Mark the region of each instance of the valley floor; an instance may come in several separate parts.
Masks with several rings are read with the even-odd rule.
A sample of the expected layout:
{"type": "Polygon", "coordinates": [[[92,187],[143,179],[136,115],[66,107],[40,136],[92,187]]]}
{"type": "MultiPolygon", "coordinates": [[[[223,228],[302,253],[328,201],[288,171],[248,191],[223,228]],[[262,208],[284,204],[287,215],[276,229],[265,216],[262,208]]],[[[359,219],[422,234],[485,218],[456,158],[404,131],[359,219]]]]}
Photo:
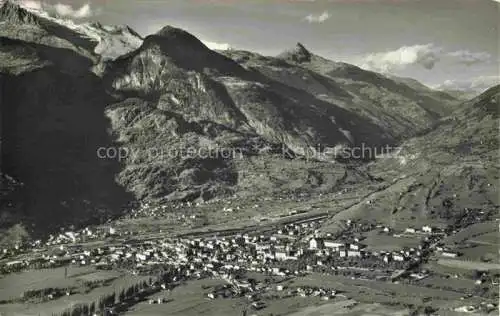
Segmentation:
{"type": "Polygon", "coordinates": [[[145,207],[120,220],[74,232],[67,231],[48,240],[19,248],[5,249],[0,261],[4,274],[0,279],[0,314],[5,315],[60,315],[64,312],[92,306],[99,316],[109,309],[124,315],[394,315],[435,311],[440,315],[493,314],[498,312],[498,285],[500,265],[495,256],[498,250],[498,241],[490,237],[498,231],[498,219],[484,215],[482,224],[470,225],[455,232],[438,227],[403,229],[375,221],[358,219],[342,221],[328,232],[324,229],[331,219],[358,202],[359,194],[345,193],[342,199],[333,193],[300,199],[232,199],[209,203],[180,205],[174,214],[165,207],[145,207]],[[454,257],[453,240],[475,236],[460,249],[461,255],[454,257]],[[481,248],[479,257],[474,254],[477,247],[481,248]],[[321,229],[322,237],[316,237],[321,229]]]}

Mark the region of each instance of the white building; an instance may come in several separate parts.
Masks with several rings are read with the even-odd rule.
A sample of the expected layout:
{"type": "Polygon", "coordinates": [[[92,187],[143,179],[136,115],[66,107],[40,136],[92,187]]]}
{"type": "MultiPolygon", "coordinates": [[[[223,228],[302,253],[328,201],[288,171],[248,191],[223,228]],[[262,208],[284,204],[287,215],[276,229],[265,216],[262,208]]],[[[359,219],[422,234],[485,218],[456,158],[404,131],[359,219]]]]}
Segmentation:
{"type": "Polygon", "coordinates": [[[441,255],[445,257],[454,258],[458,257],[458,254],[454,252],[443,252],[441,255]]]}
{"type": "Polygon", "coordinates": [[[326,240],[324,241],[324,245],[327,249],[328,248],[338,249],[344,246],[344,244],[342,243],[332,241],[328,240],[326,240]]]}
{"type": "Polygon", "coordinates": [[[319,249],[319,244],[317,239],[313,238],[309,240],[309,248],[310,250],[314,250],[319,249]]]}
{"type": "Polygon", "coordinates": [[[361,255],[360,251],[356,251],[351,250],[347,251],[347,256],[350,257],[360,257],[361,255]]]}
{"type": "Polygon", "coordinates": [[[396,261],[404,261],[404,256],[397,254],[395,255],[393,255],[393,260],[396,261]]]}
{"type": "Polygon", "coordinates": [[[350,247],[351,250],[359,250],[359,245],[351,244],[350,247]]]}
{"type": "Polygon", "coordinates": [[[287,254],[284,252],[276,252],[275,255],[275,259],[278,260],[286,260],[287,258],[287,254]]]}
{"type": "Polygon", "coordinates": [[[423,232],[428,233],[432,233],[432,227],[428,226],[423,226],[422,229],[423,232]]]}

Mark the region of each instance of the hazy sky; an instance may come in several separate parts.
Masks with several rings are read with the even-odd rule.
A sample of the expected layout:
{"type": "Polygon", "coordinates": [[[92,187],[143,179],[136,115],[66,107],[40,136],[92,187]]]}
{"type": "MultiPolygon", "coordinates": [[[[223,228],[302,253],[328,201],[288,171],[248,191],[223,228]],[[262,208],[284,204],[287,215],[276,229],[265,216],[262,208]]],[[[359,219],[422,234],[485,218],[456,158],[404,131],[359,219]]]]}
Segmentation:
{"type": "Polygon", "coordinates": [[[331,59],[353,63],[368,69],[415,78],[429,85],[443,84],[465,88],[492,85],[499,72],[499,36],[500,2],[492,0],[88,0],[45,0],[49,4],[66,4],[66,12],[77,14],[84,4],[90,4],[78,15],[107,24],[128,24],[142,34],[149,34],[168,24],[186,29],[204,41],[223,47],[229,45],[238,49],[250,50],[269,55],[274,55],[300,42],[313,52],[331,59]],[[68,11],[71,7],[76,11],[68,11]]]}

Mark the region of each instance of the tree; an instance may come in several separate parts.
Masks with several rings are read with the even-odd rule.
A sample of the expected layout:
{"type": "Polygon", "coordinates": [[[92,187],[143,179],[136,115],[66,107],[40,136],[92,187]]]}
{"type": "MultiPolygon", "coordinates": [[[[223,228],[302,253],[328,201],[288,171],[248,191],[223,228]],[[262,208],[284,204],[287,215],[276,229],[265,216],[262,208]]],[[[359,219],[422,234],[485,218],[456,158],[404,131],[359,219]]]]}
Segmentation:
{"type": "Polygon", "coordinates": [[[105,298],[102,296],[101,296],[98,301],[98,304],[97,305],[100,310],[103,310],[105,306],[105,298]]]}
{"type": "Polygon", "coordinates": [[[134,294],[134,287],[132,286],[130,287],[126,290],[126,297],[129,298],[133,296],[134,294]]]}
{"type": "Polygon", "coordinates": [[[424,315],[431,315],[435,313],[438,310],[430,306],[426,306],[423,311],[424,313],[424,315]]]}
{"type": "Polygon", "coordinates": [[[473,280],[476,280],[481,279],[482,275],[482,272],[476,269],[472,271],[472,276],[473,280]]]}
{"type": "Polygon", "coordinates": [[[89,305],[85,304],[84,304],[82,309],[83,315],[89,315],[89,305]]]}
{"type": "Polygon", "coordinates": [[[110,306],[114,305],[115,301],[115,293],[111,294],[109,294],[105,299],[105,306],[110,306]]]}
{"type": "Polygon", "coordinates": [[[91,314],[91,315],[95,313],[95,302],[92,302],[90,305],[89,310],[89,314],[91,314]]]}
{"type": "Polygon", "coordinates": [[[119,296],[119,300],[120,302],[124,302],[126,298],[125,290],[123,288],[120,292],[119,296]]]}
{"type": "Polygon", "coordinates": [[[83,314],[82,311],[82,306],[80,305],[74,305],[72,309],[71,316],[79,316],[83,314]]]}

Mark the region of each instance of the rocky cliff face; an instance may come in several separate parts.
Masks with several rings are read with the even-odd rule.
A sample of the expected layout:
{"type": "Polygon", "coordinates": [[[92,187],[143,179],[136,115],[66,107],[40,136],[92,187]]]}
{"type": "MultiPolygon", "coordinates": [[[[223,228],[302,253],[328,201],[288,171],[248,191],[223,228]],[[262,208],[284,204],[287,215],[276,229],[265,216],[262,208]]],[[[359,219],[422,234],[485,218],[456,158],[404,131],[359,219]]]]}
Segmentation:
{"type": "MultiPolygon", "coordinates": [[[[93,23],[79,25],[52,17],[42,12],[32,12],[8,2],[0,9],[0,73],[3,77],[1,100],[2,170],[23,182],[24,186],[9,198],[19,206],[16,210],[40,220],[89,218],[89,214],[116,213],[129,201],[195,200],[232,195],[243,187],[250,193],[249,177],[258,176],[259,171],[250,156],[297,171],[289,159],[295,156],[316,154],[314,158],[323,159],[318,153],[326,147],[383,146],[417,133],[437,122],[442,116],[449,113],[453,98],[409,85],[353,66],[324,59],[310,52],[302,44],[278,57],[266,57],[243,51],[219,52],[210,50],[192,35],[170,25],[143,39],[128,27],[111,27],[93,23]]],[[[293,190],[331,187],[321,181],[304,181],[293,190]]],[[[318,179],[327,179],[325,166],[299,174],[318,179]]],[[[271,190],[282,180],[270,180],[267,190],[271,190]]]]}
{"type": "Polygon", "coordinates": [[[20,25],[24,24],[39,25],[41,24],[41,18],[37,15],[36,15],[25,9],[23,9],[17,4],[10,1],[0,2],[0,16],[3,24],[11,24],[20,25]]]}

